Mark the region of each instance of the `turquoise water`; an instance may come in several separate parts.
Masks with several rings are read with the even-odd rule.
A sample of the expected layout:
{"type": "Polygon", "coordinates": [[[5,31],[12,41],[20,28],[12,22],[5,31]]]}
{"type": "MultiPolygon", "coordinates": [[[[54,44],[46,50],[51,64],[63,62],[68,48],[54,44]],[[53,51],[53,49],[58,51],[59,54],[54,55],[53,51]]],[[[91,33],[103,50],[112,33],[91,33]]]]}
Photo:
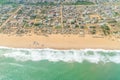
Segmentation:
{"type": "Polygon", "coordinates": [[[33,49],[23,49],[5,48],[0,48],[0,80],[120,80],[120,51],[114,50],[101,50],[103,49],[97,50],[88,49],[82,50],[66,50],[62,51],[50,49],[41,49],[37,50],[33,49]]]}

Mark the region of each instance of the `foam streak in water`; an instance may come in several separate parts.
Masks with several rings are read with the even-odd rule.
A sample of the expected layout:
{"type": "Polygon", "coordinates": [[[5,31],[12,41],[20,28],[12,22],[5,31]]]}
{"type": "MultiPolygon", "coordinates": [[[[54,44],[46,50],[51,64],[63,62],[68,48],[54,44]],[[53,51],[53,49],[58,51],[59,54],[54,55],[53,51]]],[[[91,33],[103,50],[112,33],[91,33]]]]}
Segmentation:
{"type": "Polygon", "coordinates": [[[93,63],[97,63],[101,62],[105,63],[110,62],[116,63],[120,63],[120,51],[118,50],[111,50],[95,49],[97,50],[92,49],[76,50],[61,50],[45,49],[23,49],[7,48],[4,47],[0,48],[0,50],[5,50],[4,53],[0,54],[0,56],[4,56],[6,58],[12,58],[19,61],[37,61],[46,60],[54,62],[62,61],[65,62],[77,62],[82,63],[83,61],[87,61],[93,63]]]}

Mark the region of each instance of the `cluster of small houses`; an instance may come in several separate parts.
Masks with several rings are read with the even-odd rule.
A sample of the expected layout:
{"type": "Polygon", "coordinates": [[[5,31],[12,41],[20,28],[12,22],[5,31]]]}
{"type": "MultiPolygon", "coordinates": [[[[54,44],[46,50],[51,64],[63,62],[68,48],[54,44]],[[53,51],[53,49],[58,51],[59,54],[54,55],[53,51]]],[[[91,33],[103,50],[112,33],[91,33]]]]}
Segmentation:
{"type": "Polygon", "coordinates": [[[109,3],[115,2],[119,2],[119,0],[9,0],[9,2],[22,3],[32,3],[45,2],[60,2],[60,1],[69,3],[73,2],[82,1],[86,1],[96,3],[100,3],[111,2],[109,3]]]}
{"type": "MultiPolygon", "coordinates": [[[[61,7],[59,6],[42,6],[28,5],[24,5],[21,10],[18,11],[10,21],[8,21],[6,25],[2,27],[5,31],[6,27],[7,29],[8,27],[7,32],[13,31],[13,32],[17,30],[17,31],[24,32],[28,30],[32,27],[33,28],[53,28],[60,29],[62,24],[63,24],[64,28],[68,28],[73,29],[80,28],[80,31],[84,32],[86,29],[91,32],[96,30],[96,29],[101,29],[100,27],[105,24],[105,25],[109,26],[112,31],[114,28],[114,32],[119,31],[120,31],[120,28],[117,23],[119,23],[120,21],[120,6],[114,6],[106,5],[108,6],[98,5],[85,6],[79,5],[80,6],[71,5],[63,5],[62,10],[62,15],[61,12],[61,7]],[[63,18],[63,22],[61,22],[61,18],[63,18]]],[[[4,23],[5,20],[12,15],[11,13],[13,10],[14,12],[16,8],[13,8],[13,7],[9,5],[10,6],[0,6],[0,24],[4,23]]],[[[98,31],[100,30],[97,30],[98,31]]]]}
{"type": "Polygon", "coordinates": [[[5,5],[7,6],[0,5],[0,24],[1,26],[3,22],[8,19],[11,14],[10,13],[15,10],[14,9],[11,5],[5,5]]]}

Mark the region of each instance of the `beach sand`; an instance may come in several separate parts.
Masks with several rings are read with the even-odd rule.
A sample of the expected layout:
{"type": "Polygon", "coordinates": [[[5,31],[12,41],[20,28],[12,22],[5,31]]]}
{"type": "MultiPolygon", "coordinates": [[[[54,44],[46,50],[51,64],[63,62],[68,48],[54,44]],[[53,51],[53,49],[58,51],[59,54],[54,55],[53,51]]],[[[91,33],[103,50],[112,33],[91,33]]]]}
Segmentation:
{"type": "Polygon", "coordinates": [[[84,49],[88,48],[95,49],[118,49],[119,51],[120,47],[120,41],[115,40],[114,42],[113,40],[106,38],[93,38],[92,36],[88,35],[84,36],[86,37],[81,37],[78,35],[66,35],[56,34],[48,35],[47,37],[42,35],[38,36],[38,35],[33,34],[30,36],[25,35],[23,36],[19,36],[13,35],[9,36],[5,34],[0,34],[0,46],[8,47],[19,48],[41,48],[39,49],[44,48],[60,49],[84,49]]]}

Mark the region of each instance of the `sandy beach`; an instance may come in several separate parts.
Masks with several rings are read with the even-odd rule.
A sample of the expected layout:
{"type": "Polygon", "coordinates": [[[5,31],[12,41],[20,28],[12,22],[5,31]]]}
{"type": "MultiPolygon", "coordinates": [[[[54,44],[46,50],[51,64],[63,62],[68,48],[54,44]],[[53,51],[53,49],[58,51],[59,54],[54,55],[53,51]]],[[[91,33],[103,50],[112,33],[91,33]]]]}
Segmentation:
{"type": "Polygon", "coordinates": [[[56,34],[48,35],[47,37],[45,36],[40,35],[40,36],[33,34],[30,36],[19,36],[13,35],[9,36],[5,34],[0,34],[0,46],[8,47],[21,48],[45,48],[60,49],[84,49],[88,48],[97,49],[120,49],[120,43],[119,41],[115,41],[105,38],[93,38],[92,36],[86,35],[85,37],[81,37],[78,35],[64,35],[56,34]]]}

